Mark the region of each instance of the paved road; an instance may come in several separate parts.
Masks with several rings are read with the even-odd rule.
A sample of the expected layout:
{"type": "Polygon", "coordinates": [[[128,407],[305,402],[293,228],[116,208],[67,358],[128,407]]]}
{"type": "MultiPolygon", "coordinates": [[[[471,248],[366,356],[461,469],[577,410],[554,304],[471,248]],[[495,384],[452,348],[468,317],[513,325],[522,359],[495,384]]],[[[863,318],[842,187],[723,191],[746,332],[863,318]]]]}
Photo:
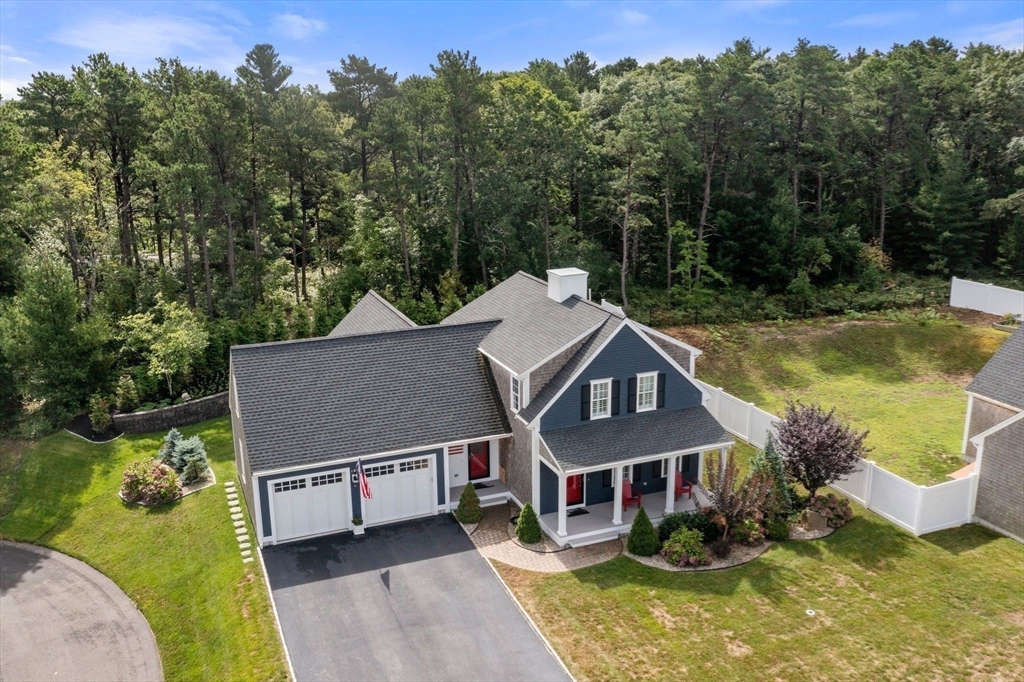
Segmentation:
{"type": "Polygon", "coordinates": [[[274,599],[295,673],[299,681],[318,680],[568,680],[567,676],[458,524],[447,515],[368,529],[364,538],[343,534],[265,548],[263,552],[274,599]]]}
{"type": "Polygon", "coordinates": [[[154,637],[147,621],[124,592],[105,576],[82,562],[60,553],[26,544],[0,541],[0,681],[44,680],[102,681],[125,680],[163,680],[162,669],[154,637]]]}

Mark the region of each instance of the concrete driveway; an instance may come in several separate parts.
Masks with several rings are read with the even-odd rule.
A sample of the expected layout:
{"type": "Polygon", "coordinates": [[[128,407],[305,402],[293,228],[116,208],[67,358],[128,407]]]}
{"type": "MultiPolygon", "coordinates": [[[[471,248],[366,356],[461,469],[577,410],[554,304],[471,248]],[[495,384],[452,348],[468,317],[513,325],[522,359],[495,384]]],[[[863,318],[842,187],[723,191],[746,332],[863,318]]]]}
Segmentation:
{"type": "Polygon", "coordinates": [[[448,515],[368,529],[364,537],[343,534],[265,548],[263,554],[274,599],[295,674],[300,681],[315,680],[564,680],[569,679],[458,524],[448,515]]]}
{"type": "Polygon", "coordinates": [[[82,562],[52,550],[25,544],[0,541],[0,681],[43,680],[162,680],[162,669],[154,637],[146,620],[126,594],[104,575],[82,562]]]}

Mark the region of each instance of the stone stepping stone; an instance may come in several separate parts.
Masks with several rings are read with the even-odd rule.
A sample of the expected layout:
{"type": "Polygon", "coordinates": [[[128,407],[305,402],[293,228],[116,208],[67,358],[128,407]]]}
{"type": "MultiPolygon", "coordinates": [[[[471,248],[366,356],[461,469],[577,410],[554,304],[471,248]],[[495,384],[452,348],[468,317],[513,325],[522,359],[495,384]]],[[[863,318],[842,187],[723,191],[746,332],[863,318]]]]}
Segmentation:
{"type": "Polygon", "coordinates": [[[241,555],[244,556],[249,556],[251,555],[251,551],[247,549],[243,550],[242,549],[241,555]]]}
{"type": "Polygon", "coordinates": [[[235,485],[235,483],[234,482],[229,480],[230,481],[225,481],[224,484],[225,487],[232,487],[232,489],[235,485]]]}
{"type": "Polygon", "coordinates": [[[236,535],[240,536],[243,535],[247,535],[247,532],[243,524],[243,527],[236,527],[235,529],[236,535]]]}
{"type": "Polygon", "coordinates": [[[244,521],[234,521],[234,526],[237,528],[243,528],[245,525],[244,521]]]}
{"type": "Polygon", "coordinates": [[[253,557],[249,556],[251,557],[247,557],[243,558],[243,563],[248,563],[253,561],[253,557]]]}
{"type": "Polygon", "coordinates": [[[239,520],[243,518],[243,514],[239,513],[230,514],[233,521],[235,521],[239,520]]]}
{"type": "Polygon", "coordinates": [[[243,541],[242,542],[243,538],[239,538],[239,545],[240,549],[247,549],[251,547],[251,543],[247,541],[243,541]]]}
{"type": "Polygon", "coordinates": [[[240,509],[240,504],[236,501],[232,501],[234,502],[229,503],[229,508],[231,511],[235,511],[240,509]]]}
{"type": "Polygon", "coordinates": [[[231,494],[227,496],[227,497],[229,501],[236,501],[238,498],[237,494],[231,494]]]}

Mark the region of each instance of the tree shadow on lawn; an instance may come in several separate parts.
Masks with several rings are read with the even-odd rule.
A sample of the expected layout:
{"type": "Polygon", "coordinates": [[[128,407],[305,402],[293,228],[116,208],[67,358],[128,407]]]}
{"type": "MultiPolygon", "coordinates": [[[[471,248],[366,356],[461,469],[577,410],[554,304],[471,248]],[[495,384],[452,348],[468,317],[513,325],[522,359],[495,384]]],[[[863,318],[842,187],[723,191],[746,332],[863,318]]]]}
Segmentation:
{"type": "Polygon", "coordinates": [[[921,536],[921,540],[948,553],[958,556],[962,553],[978,549],[1003,538],[1003,536],[978,524],[966,524],[961,526],[931,533],[921,536]]]}
{"type": "Polygon", "coordinates": [[[872,571],[887,568],[890,561],[911,555],[912,546],[919,541],[913,535],[876,515],[860,509],[857,516],[833,534],[821,540],[822,548],[838,556],[855,564],[862,569],[872,571]]]}

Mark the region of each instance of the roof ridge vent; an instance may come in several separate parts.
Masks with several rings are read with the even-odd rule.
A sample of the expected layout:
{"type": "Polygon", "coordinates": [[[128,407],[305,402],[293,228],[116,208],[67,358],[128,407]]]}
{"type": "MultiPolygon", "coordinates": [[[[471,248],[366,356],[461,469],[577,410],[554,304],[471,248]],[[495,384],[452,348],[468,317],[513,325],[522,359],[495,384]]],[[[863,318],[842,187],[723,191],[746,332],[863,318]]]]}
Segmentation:
{"type": "Polygon", "coordinates": [[[560,304],[574,295],[583,300],[588,300],[588,290],[587,286],[588,276],[587,272],[577,268],[547,269],[548,297],[560,304]]]}

